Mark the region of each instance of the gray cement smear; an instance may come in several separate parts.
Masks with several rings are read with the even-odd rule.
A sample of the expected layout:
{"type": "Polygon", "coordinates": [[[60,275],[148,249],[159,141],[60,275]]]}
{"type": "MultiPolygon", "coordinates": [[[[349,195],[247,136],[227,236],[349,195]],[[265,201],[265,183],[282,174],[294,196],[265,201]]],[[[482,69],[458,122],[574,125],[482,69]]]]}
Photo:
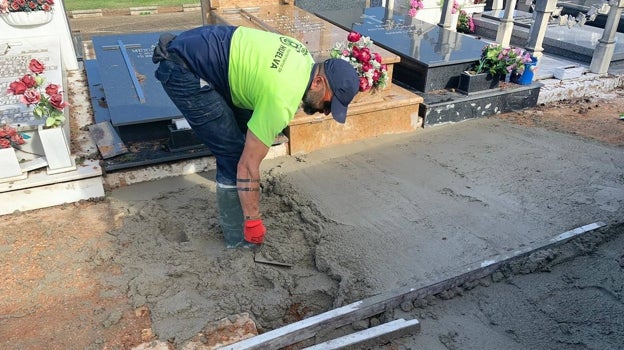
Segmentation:
{"type": "MultiPolygon", "coordinates": [[[[455,275],[464,266],[520,248],[536,245],[573,228],[600,221],[613,225],[624,219],[624,151],[620,148],[549,131],[512,125],[500,120],[486,118],[427,129],[414,134],[383,137],[297,156],[264,161],[262,208],[269,235],[260,252],[266,258],[295,264],[291,269],[254,263],[251,250],[224,250],[216,214],[213,173],[204,177],[162,181],[121,190],[111,196],[125,214],[124,226],[114,232],[119,247],[114,259],[122,266],[123,276],[128,282],[127,293],[136,307],[147,304],[152,312],[153,329],[161,340],[174,338],[177,344],[197,334],[208,322],[241,312],[251,313],[262,331],[399,287],[422,287],[455,275]]],[[[624,276],[621,265],[613,265],[614,258],[623,255],[621,234],[602,253],[612,265],[594,266],[577,258],[569,272],[523,275],[489,288],[481,288],[463,297],[408,311],[423,319],[423,332],[420,336],[400,338],[402,348],[449,349],[615,349],[623,329],[622,296],[624,276]]]]}

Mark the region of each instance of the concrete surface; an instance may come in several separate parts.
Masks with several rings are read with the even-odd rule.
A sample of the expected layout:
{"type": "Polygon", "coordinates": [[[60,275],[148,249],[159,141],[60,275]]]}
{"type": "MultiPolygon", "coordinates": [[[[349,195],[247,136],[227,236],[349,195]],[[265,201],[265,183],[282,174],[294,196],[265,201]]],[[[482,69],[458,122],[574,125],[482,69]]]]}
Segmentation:
{"type": "MultiPolygon", "coordinates": [[[[135,306],[149,304],[154,329],[161,339],[175,338],[179,343],[195,335],[210,318],[221,318],[234,313],[251,311],[260,328],[279,327],[289,306],[300,303],[316,312],[345,304],[398,287],[421,287],[454,275],[466,265],[527,246],[536,245],[566,231],[598,221],[611,225],[621,222],[624,209],[624,155],[622,148],[547,130],[518,126],[491,117],[431,128],[409,134],[381,137],[292,157],[281,157],[264,161],[262,209],[269,232],[263,249],[273,259],[294,263],[296,267],[287,271],[255,264],[249,251],[224,251],[216,217],[213,172],[206,166],[203,173],[146,182],[115,190],[108,196],[125,218],[123,227],[111,233],[124,247],[110,256],[122,267],[129,298],[135,306]]],[[[72,20],[72,29],[92,33],[155,31],[152,20],[159,19],[158,31],[200,25],[200,15],[162,14],[106,19],[98,26],[92,18],[72,20]]],[[[548,96],[597,93],[587,86],[621,86],[619,77],[586,76],[587,80],[568,82],[549,78],[543,69],[542,78],[550,80],[548,96]]],[[[492,344],[481,338],[481,348],[517,348],[510,337],[501,336],[492,344]]]]}

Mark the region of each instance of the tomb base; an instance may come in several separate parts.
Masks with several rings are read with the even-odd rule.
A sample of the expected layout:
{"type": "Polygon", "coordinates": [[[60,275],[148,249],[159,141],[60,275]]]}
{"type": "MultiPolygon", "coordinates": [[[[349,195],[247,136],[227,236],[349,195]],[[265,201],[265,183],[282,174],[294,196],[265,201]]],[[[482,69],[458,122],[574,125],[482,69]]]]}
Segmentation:
{"type": "Polygon", "coordinates": [[[424,127],[428,127],[452,122],[456,122],[529,108],[536,106],[542,83],[533,83],[529,85],[522,85],[501,82],[500,87],[468,95],[450,90],[443,90],[420,94],[423,98],[419,113],[424,119],[423,123],[424,127]]]}
{"type": "Polygon", "coordinates": [[[322,114],[308,115],[300,111],[289,124],[286,133],[289,139],[289,154],[293,154],[310,152],[315,150],[334,145],[343,144],[387,134],[394,134],[410,132],[422,128],[422,120],[418,115],[419,105],[422,101],[421,97],[398,86],[394,85],[374,94],[368,95],[349,105],[348,115],[345,123],[341,124],[334,121],[331,115],[326,116],[322,114]]]}

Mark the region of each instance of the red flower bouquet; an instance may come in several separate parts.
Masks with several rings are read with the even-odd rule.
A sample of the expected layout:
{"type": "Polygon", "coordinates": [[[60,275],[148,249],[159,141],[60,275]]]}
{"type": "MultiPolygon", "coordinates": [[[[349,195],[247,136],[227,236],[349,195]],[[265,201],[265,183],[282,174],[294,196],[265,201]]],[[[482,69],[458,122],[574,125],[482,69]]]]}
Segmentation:
{"type": "Polygon", "coordinates": [[[7,124],[4,124],[0,129],[0,148],[7,148],[19,146],[24,144],[25,142],[24,138],[22,134],[18,132],[14,128],[7,124]]]}
{"type": "Polygon", "coordinates": [[[0,13],[15,12],[21,12],[44,11],[48,12],[52,10],[55,3],[54,0],[0,0],[0,13]]]}
{"type": "Polygon", "coordinates": [[[347,41],[336,43],[330,54],[332,58],[340,58],[345,60],[351,64],[356,70],[360,78],[360,82],[359,91],[374,91],[384,88],[387,84],[388,76],[387,65],[382,64],[382,58],[380,54],[375,52],[371,52],[371,47],[374,43],[369,37],[363,36],[357,32],[350,32],[347,37],[347,41]]]}
{"type": "Polygon", "coordinates": [[[29,70],[32,72],[25,75],[20,79],[10,83],[7,93],[15,95],[20,95],[20,101],[29,107],[33,107],[33,115],[39,119],[45,119],[45,127],[48,128],[61,126],[65,120],[63,109],[69,105],[63,99],[62,92],[59,85],[50,83],[42,91],[42,87],[45,82],[45,76],[42,75],[45,69],[44,64],[36,59],[32,59],[29,64],[29,70]]]}

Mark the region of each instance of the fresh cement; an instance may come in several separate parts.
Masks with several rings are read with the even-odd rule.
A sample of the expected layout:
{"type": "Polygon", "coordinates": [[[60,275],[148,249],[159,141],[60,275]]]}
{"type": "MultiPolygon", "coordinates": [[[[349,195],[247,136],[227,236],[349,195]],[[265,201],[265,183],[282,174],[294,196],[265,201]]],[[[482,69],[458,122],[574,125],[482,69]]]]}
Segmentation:
{"type": "MultiPolygon", "coordinates": [[[[624,205],[624,153],[621,148],[535,128],[525,128],[494,119],[481,119],[424,130],[414,134],[383,137],[321,151],[264,161],[262,209],[268,231],[265,244],[256,253],[267,259],[295,265],[291,268],[255,263],[253,250],[225,250],[217,220],[214,174],[210,173],[135,185],[115,191],[110,198],[124,215],[124,226],[110,233],[117,238],[118,250],[113,258],[121,265],[129,296],[136,307],[147,305],[152,312],[153,330],[161,340],[171,340],[179,344],[197,334],[207,323],[236,313],[249,312],[262,331],[399,287],[421,287],[455,275],[465,266],[515,249],[538,245],[565,231],[598,221],[611,225],[623,220],[624,205]]],[[[500,325],[497,339],[489,348],[541,348],[533,342],[527,344],[520,325],[505,333],[505,317],[531,324],[540,320],[520,313],[526,305],[504,315],[488,310],[500,300],[519,297],[513,293],[544,293],[548,285],[517,287],[511,284],[497,290],[495,297],[474,297],[484,316],[467,317],[469,310],[446,314],[446,305],[435,311],[435,322],[454,322],[455,327],[441,327],[425,317],[422,327],[432,333],[438,348],[465,349],[463,329],[473,328],[477,337],[482,325],[500,325]]],[[[612,284],[598,288],[615,297],[621,309],[624,276],[619,269],[612,284]]],[[[549,304],[553,314],[566,305],[549,304]]],[[[574,283],[563,284],[560,288],[579,289],[574,283]]],[[[546,317],[543,322],[556,322],[556,317],[546,317]]],[[[538,328],[550,333],[550,324],[538,328]]],[[[524,286],[521,277],[514,282],[524,286]]],[[[576,294],[581,299],[589,296],[576,294]]]]}

